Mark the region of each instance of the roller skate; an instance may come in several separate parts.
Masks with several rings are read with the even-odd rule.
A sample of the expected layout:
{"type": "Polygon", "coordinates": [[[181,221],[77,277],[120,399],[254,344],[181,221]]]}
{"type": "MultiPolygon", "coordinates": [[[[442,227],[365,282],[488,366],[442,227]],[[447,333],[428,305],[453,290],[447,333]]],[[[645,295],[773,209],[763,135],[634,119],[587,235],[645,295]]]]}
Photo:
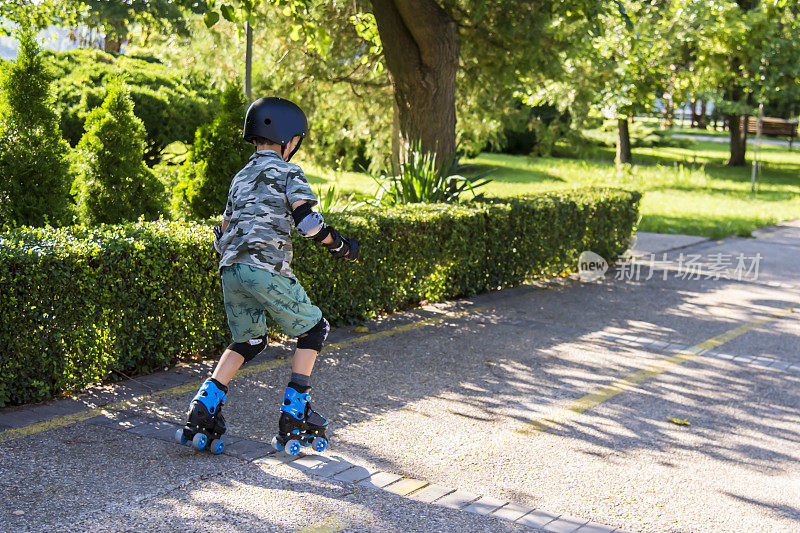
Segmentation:
{"type": "Polygon", "coordinates": [[[317,452],[325,451],[328,442],[325,435],[325,431],[328,423],[324,417],[311,409],[309,392],[311,387],[302,388],[291,382],[286,390],[279,421],[279,433],[273,440],[274,447],[279,451],[285,451],[290,455],[297,455],[303,446],[310,447],[317,452]]]}
{"type": "Polygon", "coordinates": [[[221,439],[222,434],[227,430],[221,411],[226,398],[227,387],[212,378],[205,381],[191,402],[188,413],[188,421],[184,427],[176,431],[174,440],[183,445],[190,445],[195,449],[199,451],[207,449],[215,454],[220,454],[224,449],[224,443],[221,439]]]}

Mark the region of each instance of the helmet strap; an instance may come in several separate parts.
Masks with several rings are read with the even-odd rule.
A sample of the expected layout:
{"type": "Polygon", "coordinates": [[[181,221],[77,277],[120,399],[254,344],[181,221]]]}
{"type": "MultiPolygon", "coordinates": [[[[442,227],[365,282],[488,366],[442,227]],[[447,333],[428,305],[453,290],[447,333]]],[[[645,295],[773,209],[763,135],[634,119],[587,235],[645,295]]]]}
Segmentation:
{"type": "Polygon", "coordinates": [[[304,136],[300,136],[296,146],[285,160],[286,162],[290,161],[292,157],[299,149],[301,145],[304,138],[304,136]]]}

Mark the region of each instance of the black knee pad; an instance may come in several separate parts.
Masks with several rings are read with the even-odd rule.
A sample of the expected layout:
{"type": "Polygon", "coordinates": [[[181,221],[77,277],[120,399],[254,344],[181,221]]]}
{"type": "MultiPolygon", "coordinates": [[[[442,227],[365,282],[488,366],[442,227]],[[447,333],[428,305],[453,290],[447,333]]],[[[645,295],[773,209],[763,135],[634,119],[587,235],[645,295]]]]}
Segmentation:
{"type": "Polygon", "coordinates": [[[228,349],[234,351],[242,356],[247,363],[266,348],[267,342],[267,334],[261,336],[246,342],[239,342],[233,343],[228,346],[228,349]]]}
{"type": "Polygon", "coordinates": [[[304,349],[311,349],[318,352],[320,351],[329,332],[329,324],[323,317],[317,324],[304,334],[298,338],[297,344],[297,348],[304,349]]]}

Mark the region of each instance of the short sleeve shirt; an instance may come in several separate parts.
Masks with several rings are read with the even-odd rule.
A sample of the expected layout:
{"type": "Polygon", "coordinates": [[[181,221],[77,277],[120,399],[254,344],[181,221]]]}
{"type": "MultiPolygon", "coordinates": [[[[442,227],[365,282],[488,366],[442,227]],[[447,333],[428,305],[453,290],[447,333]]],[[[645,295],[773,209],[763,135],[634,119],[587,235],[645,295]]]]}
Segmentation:
{"type": "Polygon", "coordinates": [[[250,265],[277,274],[291,277],[292,246],[290,237],[293,224],[290,205],[299,200],[306,200],[316,205],[317,201],[301,168],[294,164],[283,161],[277,152],[264,149],[253,154],[246,165],[234,177],[230,186],[226,208],[223,218],[230,223],[216,244],[221,256],[219,268],[236,263],[250,265]]]}

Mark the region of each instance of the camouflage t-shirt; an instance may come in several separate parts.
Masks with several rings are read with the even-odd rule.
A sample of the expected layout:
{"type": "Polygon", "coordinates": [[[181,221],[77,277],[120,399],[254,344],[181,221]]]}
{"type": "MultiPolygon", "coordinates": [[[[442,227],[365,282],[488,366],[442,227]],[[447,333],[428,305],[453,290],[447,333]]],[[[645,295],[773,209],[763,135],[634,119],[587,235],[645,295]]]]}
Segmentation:
{"type": "Polygon", "coordinates": [[[264,149],[253,154],[244,168],[235,175],[230,186],[226,209],[222,219],[230,222],[215,246],[221,255],[219,268],[236,263],[249,265],[285,276],[291,276],[292,247],[290,235],[293,224],[290,205],[299,200],[306,200],[316,204],[317,200],[301,168],[294,164],[283,161],[277,152],[264,149]]]}

